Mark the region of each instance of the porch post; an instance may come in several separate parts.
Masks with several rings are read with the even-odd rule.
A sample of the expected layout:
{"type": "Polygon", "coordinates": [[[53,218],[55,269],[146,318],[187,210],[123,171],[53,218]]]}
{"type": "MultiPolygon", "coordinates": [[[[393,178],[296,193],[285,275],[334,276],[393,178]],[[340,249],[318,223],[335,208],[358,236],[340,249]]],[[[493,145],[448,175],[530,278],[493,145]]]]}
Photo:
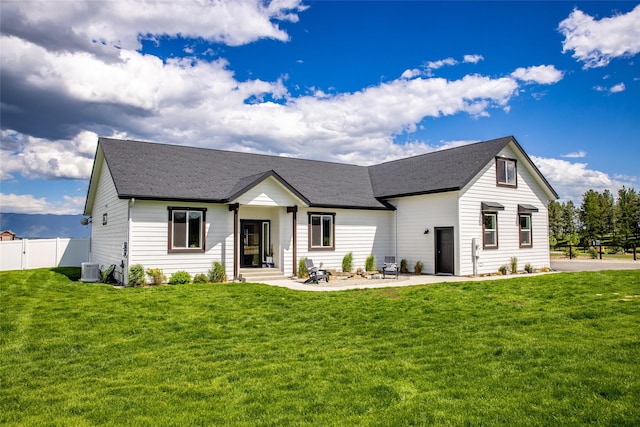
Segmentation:
{"type": "Polygon", "coordinates": [[[293,273],[293,276],[297,276],[297,216],[298,206],[287,207],[287,213],[293,213],[292,217],[293,231],[292,235],[293,241],[292,250],[293,248],[293,265],[292,269],[293,273]]]}
{"type": "Polygon", "coordinates": [[[238,278],[239,274],[238,268],[239,248],[238,223],[239,205],[240,204],[237,203],[228,205],[229,211],[234,211],[234,238],[233,261],[233,272],[234,280],[238,278]]]}

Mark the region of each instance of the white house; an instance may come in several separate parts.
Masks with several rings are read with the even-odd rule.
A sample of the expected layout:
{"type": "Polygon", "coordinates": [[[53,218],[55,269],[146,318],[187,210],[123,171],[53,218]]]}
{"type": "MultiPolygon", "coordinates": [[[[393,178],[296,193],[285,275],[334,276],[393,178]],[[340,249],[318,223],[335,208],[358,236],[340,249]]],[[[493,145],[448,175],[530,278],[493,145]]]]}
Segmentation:
{"type": "Polygon", "coordinates": [[[352,251],[354,267],[364,267],[366,257],[373,254],[380,265],[386,255],[407,260],[410,271],[418,260],[424,264],[423,273],[465,275],[494,272],[515,255],[521,267],[528,263],[537,268],[549,265],[547,204],[558,196],[515,139],[511,136],[366,167],[353,165],[134,141],[99,138],[84,214],[92,218],[92,261],[105,266],[116,263],[126,273],[130,265],[141,264],[145,267],[161,268],[166,275],[184,269],[191,274],[206,273],[214,260],[224,263],[229,277],[238,278],[241,268],[260,268],[266,265],[267,256],[284,275],[296,275],[298,259],[308,257],[330,269],[340,270],[344,255],[352,251]]]}

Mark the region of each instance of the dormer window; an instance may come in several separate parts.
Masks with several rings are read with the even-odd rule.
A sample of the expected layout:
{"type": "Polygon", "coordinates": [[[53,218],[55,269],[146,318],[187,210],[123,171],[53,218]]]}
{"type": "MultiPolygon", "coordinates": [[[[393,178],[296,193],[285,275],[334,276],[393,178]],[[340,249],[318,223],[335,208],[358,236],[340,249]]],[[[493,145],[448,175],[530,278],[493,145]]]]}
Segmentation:
{"type": "Polygon", "coordinates": [[[516,160],[512,159],[504,158],[496,158],[496,181],[498,186],[517,187],[517,169],[516,160]]]}

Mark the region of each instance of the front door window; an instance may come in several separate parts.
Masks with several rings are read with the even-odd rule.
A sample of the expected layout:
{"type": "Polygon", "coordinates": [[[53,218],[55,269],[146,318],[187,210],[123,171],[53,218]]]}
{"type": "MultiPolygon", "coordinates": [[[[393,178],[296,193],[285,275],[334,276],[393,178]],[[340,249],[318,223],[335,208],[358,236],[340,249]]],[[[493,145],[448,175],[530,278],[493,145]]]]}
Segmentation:
{"type": "Polygon", "coordinates": [[[260,267],[266,263],[266,257],[270,249],[270,222],[257,220],[241,220],[241,236],[240,261],[241,267],[260,267]]]}

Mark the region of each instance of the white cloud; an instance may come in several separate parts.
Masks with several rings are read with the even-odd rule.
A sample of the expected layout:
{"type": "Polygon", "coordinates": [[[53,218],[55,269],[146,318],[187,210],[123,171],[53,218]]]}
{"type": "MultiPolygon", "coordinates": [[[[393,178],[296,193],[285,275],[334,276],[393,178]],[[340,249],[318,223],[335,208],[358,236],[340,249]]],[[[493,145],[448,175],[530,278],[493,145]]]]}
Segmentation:
{"type": "Polygon", "coordinates": [[[561,155],[561,157],[566,158],[582,158],[586,157],[586,152],[582,150],[580,150],[580,151],[568,153],[567,154],[561,155]]]}
{"type": "Polygon", "coordinates": [[[299,13],[306,9],[299,0],[278,0],[267,3],[260,0],[182,1],[165,1],[151,0],[141,3],[135,0],[103,1],[68,1],[24,0],[3,2],[3,33],[14,34],[47,47],[52,50],[65,51],[77,51],[82,50],[103,56],[117,56],[117,49],[138,50],[141,46],[141,38],[154,38],[162,36],[193,38],[201,38],[234,46],[245,44],[264,38],[286,41],[290,38],[274,21],[284,21],[297,22],[299,13]]]}
{"type": "Polygon", "coordinates": [[[0,210],[5,213],[48,214],[55,214],[59,215],[68,214],[77,214],[82,211],[85,201],[85,197],[74,197],[64,196],[61,201],[51,202],[44,198],[37,198],[31,195],[19,195],[11,193],[8,194],[0,193],[0,210]]]}
{"type": "Polygon", "coordinates": [[[555,84],[563,78],[563,72],[559,71],[552,65],[541,65],[539,66],[534,66],[526,68],[517,68],[511,75],[515,78],[528,83],[549,84],[555,84]]]}
{"type": "Polygon", "coordinates": [[[0,159],[2,166],[0,173],[0,180],[10,179],[18,175],[28,178],[44,178],[55,179],[59,178],[72,179],[86,179],[90,174],[97,144],[97,134],[87,131],[82,131],[74,138],[70,140],[50,140],[19,134],[10,130],[2,130],[2,148],[0,152],[0,159]],[[11,140],[11,145],[5,142],[11,140]]]}
{"type": "Polygon", "coordinates": [[[618,93],[622,92],[626,90],[626,85],[622,82],[610,87],[606,87],[601,85],[597,85],[592,88],[595,90],[601,92],[607,92],[611,94],[614,93],[618,93]]]}
{"type": "Polygon", "coordinates": [[[628,187],[633,187],[638,177],[612,177],[606,173],[597,170],[589,169],[587,163],[573,163],[569,161],[558,159],[530,156],[532,160],[559,195],[561,201],[573,200],[574,203],[581,204],[582,194],[591,189],[601,192],[607,189],[613,192],[620,188],[624,185],[628,187]]]}
{"type": "MultiPolygon", "coordinates": [[[[209,62],[193,59],[171,59],[164,62],[156,57],[121,48],[120,61],[107,62],[86,53],[51,52],[29,42],[12,37],[2,37],[4,60],[0,67],[18,75],[39,91],[57,94],[88,106],[113,103],[120,109],[134,108],[140,117],[125,117],[114,127],[99,127],[100,134],[107,135],[118,129],[133,137],[172,143],[185,143],[213,147],[245,150],[250,147],[263,152],[304,156],[309,142],[325,144],[326,158],[357,159],[361,163],[368,163],[389,154],[395,134],[414,132],[418,123],[425,117],[435,117],[464,113],[479,117],[487,116],[492,108],[507,108],[509,100],[517,93],[518,83],[510,77],[493,78],[479,75],[469,75],[457,80],[438,78],[398,79],[352,93],[327,94],[321,91],[311,96],[291,97],[282,80],[267,82],[259,80],[237,81],[225,60],[209,62]]],[[[85,160],[94,153],[76,154],[79,139],[48,141],[25,136],[22,153],[2,153],[8,165],[4,173],[20,173],[26,176],[87,177],[91,167],[85,160]]]]}
{"type": "Polygon", "coordinates": [[[613,86],[609,89],[610,93],[617,93],[625,91],[626,88],[624,83],[620,83],[613,86]]]}
{"type": "Polygon", "coordinates": [[[427,62],[425,66],[428,70],[433,70],[441,68],[445,66],[451,66],[455,65],[459,62],[458,61],[452,58],[448,58],[440,60],[427,62]]]}
{"type": "Polygon", "coordinates": [[[419,76],[423,73],[418,69],[407,69],[402,73],[401,78],[406,79],[411,79],[419,76]]]}
{"type": "Polygon", "coordinates": [[[482,55],[476,54],[472,54],[474,55],[464,55],[463,60],[463,62],[468,63],[477,63],[482,60],[484,60],[484,58],[482,55]]]}
{"type": "Polygon", "coordinates": [[[572,57],[584,63],[583,69],[606,66],[613,58],[632,56],[640,52],[640,4],[630,12],[598,20],[576,8],[569,16],[559,24],[559,30],[565,37],[563,44],[563,53],[573,51],[572,57]]]}

